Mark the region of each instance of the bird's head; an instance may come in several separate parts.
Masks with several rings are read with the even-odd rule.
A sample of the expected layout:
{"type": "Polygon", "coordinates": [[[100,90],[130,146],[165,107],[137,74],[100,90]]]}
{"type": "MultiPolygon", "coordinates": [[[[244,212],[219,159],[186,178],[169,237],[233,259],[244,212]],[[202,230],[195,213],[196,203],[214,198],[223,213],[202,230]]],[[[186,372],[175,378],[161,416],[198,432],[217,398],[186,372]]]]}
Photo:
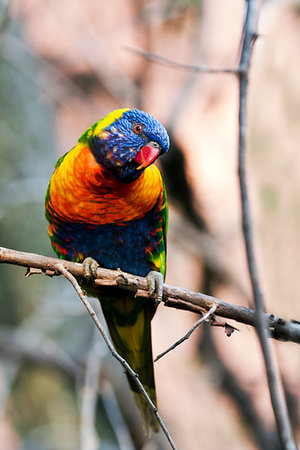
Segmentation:
{"type": "Polygon", "coordinates": [[[169,147],[169,138],[166,130],[161,123],[149,114],[137,109],[120,109],[112,112],[95,124],[84,133],[78,142],[87,142],[97,162],[107,169],[114,176],[120,181],[125,182],[129,182],[138,178],[144,170],[160,156],[167,152],[169,147]]]}

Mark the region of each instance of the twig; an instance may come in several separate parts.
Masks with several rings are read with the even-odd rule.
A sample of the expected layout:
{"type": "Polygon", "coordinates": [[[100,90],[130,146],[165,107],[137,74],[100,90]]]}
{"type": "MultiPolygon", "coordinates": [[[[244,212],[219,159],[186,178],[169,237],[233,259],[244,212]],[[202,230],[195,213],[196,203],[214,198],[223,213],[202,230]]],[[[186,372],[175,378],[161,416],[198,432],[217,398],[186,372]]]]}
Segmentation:
{"type": "Polygon", "coordinates": [[[193,64],[188,64],[174,61],[145,50],[134,48],[129,46],[125,46],[125,49],[155,63],[163,65],[168,66],[175,69],[182,69],[188,71],[199,73],[220,74],[220,73],[231,74],[237,74],[239,71],[239,67],[225,67],[213,68],[205,65],[193,64]]]}
{"type": "Polygon", "coordinates": [[[212,306],[207,313],[202,316],[191,328],[182,338],[177,341],[171,346],[157,356],[154,360],[155,363],[157,361],[164,356],[169,352],[174,349],[190,337],[193,332],[198,328],[199,328],[201,324],[205,321],[211,316],[213,315],[216,310],[216,304],[213,304],[212,306]]]}
{"type": "Polygon", "coordinates": [[[98,331],[95,327],[95,332],[93,338],[92,347],[87,357],[83,385],[81,389],[80,416],[80,450],[97,450],[99,447],[99,440],[96,433],[95,424],[96,410],[98,394],[98,389],[102,355],[100,354],[99,349],[100,342],[98,338],[98,331]]]}
{"type": "Polygon", "coordinates": [[[255,31],[256,9],[256,4],[255,0],[247,0],[247,10],[245,22],[244,36],[241,56],[238,74],[239,76],[239,167],[238,172],[239,176],[242,213],[242,225],[244,241],[246,249],[247,261],[256,311],[256,328],[264,358],[271,400],[281,443],[283,449],[296,450],[297,446],[294,439],[287,408],[281,379],[279,373],[278,364],[272,348],[271,343],[267,338],[269,334],[268,328],[266,324],[265,310],[262,292],[260,285],[254,250],[251,217],[247,187],[246,170],[246,137],[248,76],[253,45],[253,43],[257,35],[255,31]]]}
{"type": "MultiPolygon", "coordinates": [[[[182,288],[172,286],[165,284],[163,291],[163,301],[166,306],[198,313],[202,314],[209,309],[210,309],[215,302],[216,306],[215,315],[236,321],[254,327],[256,324],[256,314],[255,310],[226,302],[215,297],[196,292],[182,288]]],[[[84,277],[82,264],[67,261],[32,253],[22,252],[11,249],[0,247],[0,264],[5,263],[40,269],[40,273],[44,272],[49,275],[54,275],[59,273],[57,270],[57,264],[60,260],[66,269],[74,276],[78,278],[84,277]]],[[[97,277],[94,283],[98,286],[103,286],[135,291],[137,297],[147,298],[151,297],[148,290],[148,284],[145,278],[126,273],[111,270],[103,268],[98,268],[97,277]],[[120,284],[119,279],[124,278],[127,283],[120,284]]],[[[273,314],[265,314],[265,323],[269,330],[271,337],[300,344],[300,322],[296,320],[287,321],[273,314]]]]}
{"type": "Polygon", "coordinates": [[[217,388],[227,395],[234,404],[242,421],[246,425],[248,434],[256,444],[255,448],[262,450],[280,450],[280,446],[277,431],[275,427],[270,427],[263,419],[256,408],[254,398],[243,385],[243,383],[225,363],[218,350],[218,346],[213,338],[210,327],[204,326],[200,342],[198,343],[201,354],[201,360],[205,367],[211,370],[218,381],[217,388]]]}
{"type": "Polygon", "coordinates": [[[135,446],[128,427],[126,423],[120,410],[120,407],[117,399],[112,385],[106,377],[104,380],[101,380],[100,391],[101,399],[103,407],[113,429],[117,442],[119,450],[135,450],[135,446]]]}
{"type": "Polygon", "coordinates": [[[56,270],[62,274],[65,278],[69,280],[88,312],[91,317],[104,340],[113,357],[120,363],[135,383],[137,387],[149,405],[153,413],[156,417],[159,423],[161,428],[170,444],[173,450],[177,450],[176,449],[175,445],[163,421],[160,416],[156,407],[151,400],[139,379],[137,373],[133,371],[131,367],[124,358],[121,357],[115,349],[97,316],[94,310],[84,294],[78,283],[76,279],[64,266],[62,262],[58,262],[60,263],[56,263],[56,270]]]}

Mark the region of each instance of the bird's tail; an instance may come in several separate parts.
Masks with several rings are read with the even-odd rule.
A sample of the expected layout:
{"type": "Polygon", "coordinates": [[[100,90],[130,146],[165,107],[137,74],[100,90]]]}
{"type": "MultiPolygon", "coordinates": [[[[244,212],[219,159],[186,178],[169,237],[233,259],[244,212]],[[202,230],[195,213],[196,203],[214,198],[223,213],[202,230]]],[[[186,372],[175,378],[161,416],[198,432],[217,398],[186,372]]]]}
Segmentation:
{"type": "MultiPolygon", "coordinates": [[[[147,393],[155,406],[157,405],[154,376],[151,335],[151,320],[153,316],[154,310],[153,304],[149,300],[144,303],[140,300],[135,300],[129,297],[114,299],[101,299],[102,308],[112,340],[118,353],[123,357],[137,374],[147,393]]],[[[142,418],[145,433],[148,435],[150,430],[158,432],[159,426],[156,418],[148,403],[131,377],[127,375],[128,381],[136,403],[140,411],[142,418]]]]}

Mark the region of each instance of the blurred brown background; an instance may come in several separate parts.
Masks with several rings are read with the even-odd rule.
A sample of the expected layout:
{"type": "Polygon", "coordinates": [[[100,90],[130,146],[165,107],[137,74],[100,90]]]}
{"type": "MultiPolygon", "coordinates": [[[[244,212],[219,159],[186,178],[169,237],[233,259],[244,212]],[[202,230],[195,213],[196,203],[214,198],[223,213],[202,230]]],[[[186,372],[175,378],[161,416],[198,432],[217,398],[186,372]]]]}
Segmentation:
{"type": "MultiPolygon", "coordinates": [[[[161,163],[169,194],[170,214],[167,283],[205,292],[248,307],[250,292],[240,225],[240,210],[237,171],[237,132],[238,88],[235,76],[198,74],[154,64],[128,51],[125,46],[142,48],[179,62],[204,64],[215,67],[238,65],[245,1],[191,0],[25,0],[0,0],[0,245],[53,256],[46,232],[43,199],[56,159],[74,145],[85,129],[109,111],[124,106],[141,108],[157,117],[170,131],[173,146],[161,163]]],[[[122,371],[107,352],[75,294],[65,281],[38,276],[25,279],[21,268],[0,265],[0,450],[139,449],[169,449],[163,434],[145,441],[122,371]]],[[[299,158],[300,126],[300,1],[266,1],[261,3],[258,31],[261,35],[255,45],[250,76],[248,136],[248,168],[251,203],[259,268],[268,311],[285,318],[299,319],[300,231],[299,158]]],[[[253,329],[231,322],[240,329],[228,339],[223,329],[204,327],[186,342],[155,364],[160,412],[179,449],[247,450],[279,448],[260,349],[253,329]]],[[[297,344],[275,343],[296,435],[300,441],[300,358],[297,344]]],[[[160,306],[153,322],[154,355],[158,354],[184,334],[197,319],[196,315],[160,306]]]]}

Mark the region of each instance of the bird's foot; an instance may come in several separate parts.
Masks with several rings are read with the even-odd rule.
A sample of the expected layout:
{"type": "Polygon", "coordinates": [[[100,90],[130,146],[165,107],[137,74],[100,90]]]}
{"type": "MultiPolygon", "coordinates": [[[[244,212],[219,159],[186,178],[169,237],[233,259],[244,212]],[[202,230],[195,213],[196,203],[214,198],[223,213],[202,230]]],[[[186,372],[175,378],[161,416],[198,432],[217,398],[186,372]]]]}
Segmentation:
{"type": "Polygon", "coordinates": [[[86,257],[88,258],[85,258],[82,264],[83,264],[84,277],[88,280],[90,281],[94,281],[97,277],[97,269],[99,266],[98,262],[94,259],[90,257],[86,257]]]}
{"type": "Polygon", "coordinates": [[[157,307],[162,300],[163,294],[163,288],[164,280],[163,275],[159,272],[155,271],[151,271],[147,274],[146,278],[148,283],[148,288],[150,295],[156,294],[155,297],[155,306],[157,307]]]}

